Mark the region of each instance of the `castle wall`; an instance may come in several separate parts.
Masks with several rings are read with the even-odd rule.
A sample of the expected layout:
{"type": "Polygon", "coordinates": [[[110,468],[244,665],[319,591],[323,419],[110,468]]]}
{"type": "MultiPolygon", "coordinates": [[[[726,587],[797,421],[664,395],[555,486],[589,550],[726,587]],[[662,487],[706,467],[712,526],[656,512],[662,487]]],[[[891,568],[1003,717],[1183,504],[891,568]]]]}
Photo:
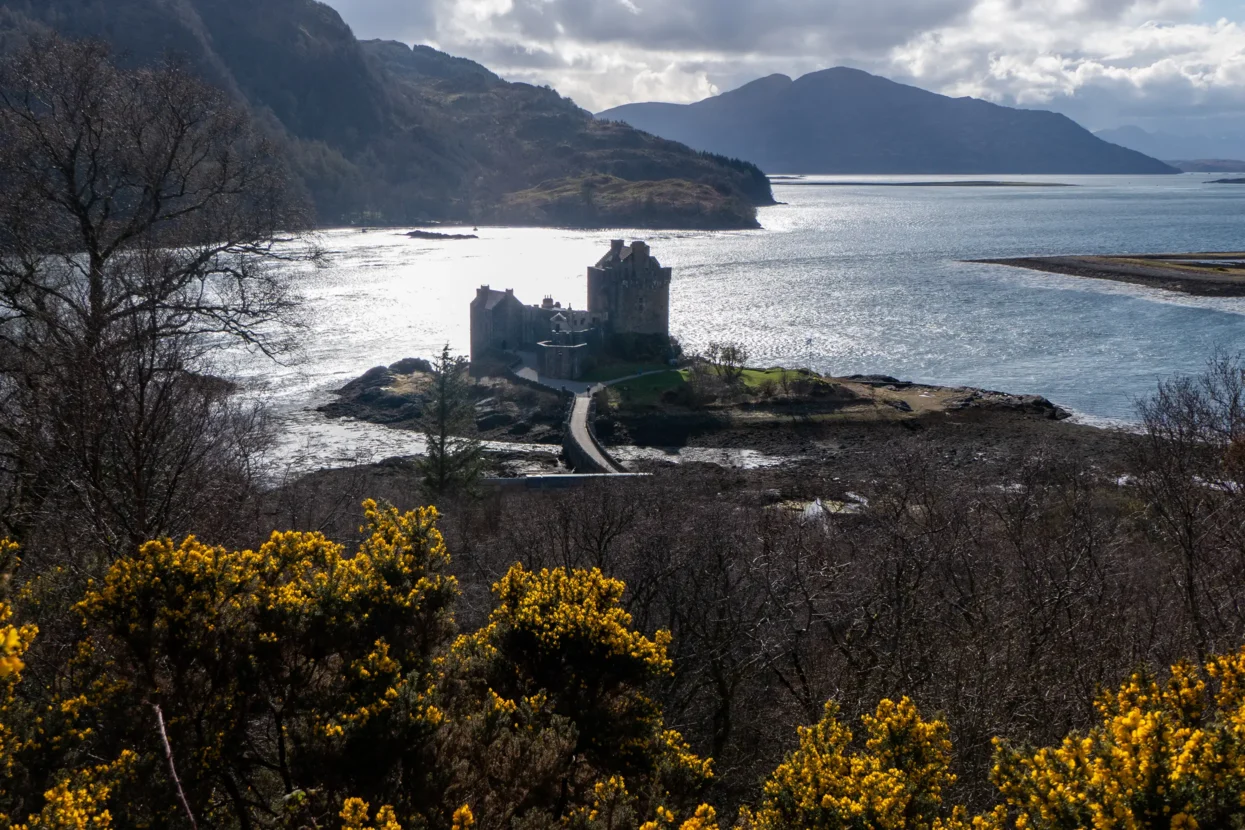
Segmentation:
{"type": "Polygon", "coordinates": [[[589,355],[608,349],[630,352],[664,351],[669,330],[671,268],[662,268],[645,243],[636,240],[629,248],[620,240],[614,240],[609,254],[587,273],[588,310],[563,309],[549,298],[540,306],[528,306],[517,300],[512,289],[493,291],[487,284],[479,289],[470,310],[472,360],[478,360],[491,351],[537,350],[546,375],[565,378],[578,378],[589,355]],[[557,333],[553,331],[553,317],[562,314],[557,333]]]}
{"type": "Polygon", "coordinates": [[[473,361],[482,357],[488,352],[496,350],[509,351],[532,348],[548,336],[551,324],[550,320],[557,309],[523,305],[508,288],[500,298],[500,292],[491,292],[487,286],[482,286],[470,307],[471,351],[473,361]],[[488,307],[491,300],[495,300],[491,308],[488,307]]]}
{"type": "Polygon", "coordinates": [[[590,267],[587,272],[589,311],[608,314],[608,329],[613,333],[637,334],[666,336],[669,332],[670,303],[669,298],[672,269],[661,267],[651,255],[645,243],[637,242],[632,245],[632,254],[625,259],[608,263],[605,267],[590,267]]]}
{"type": "Polygon", "coordinates": [[[484,308],[482,304],[473,302],[470,309],[470,359],[474,362],[482,359],[490,349],[493,338],[492,327],[492,315],[484,308]]]}
{"type": "Polygon", "coordinates": [[[537,344],[537,349],[540,361],[540,371],[542,375],[556,379],[577,380],[583,375],[584,363],[588,356],[591,347],[587,343],[571,344],[561,344],[548,341],[537,344]]]}

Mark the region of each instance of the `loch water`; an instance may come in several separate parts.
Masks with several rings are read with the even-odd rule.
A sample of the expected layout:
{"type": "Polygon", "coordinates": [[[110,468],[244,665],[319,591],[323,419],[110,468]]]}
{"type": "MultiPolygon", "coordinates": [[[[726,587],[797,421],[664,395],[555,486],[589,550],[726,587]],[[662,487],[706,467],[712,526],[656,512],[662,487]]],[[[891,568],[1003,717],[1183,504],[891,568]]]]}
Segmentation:
{"type": "Polygon", "coordinates": [[[646,238],[663,264],[673,266],[671,328],[690,349],[715,339],[745,342],[756,365],[804,366],[832,374],[882,373],[916,381],[1042,394],[1088,421],[1125,422],[1134,417],[1136,399],[1151,392],[1160,379],[1199,370],[1214,349],[1245,350],[1245,298],[1198,298],[1139,286],[971,263],[964,260],[1039,255],[1245,250],[1245,186],[1210,184],[1206,175],[1144,177],[1006,177],[1010,180],[1072,187],[877,187],[871,181],[962,181],[968,177],[851,177],[849,185],[822,187],[775,183],[778,205],[760,210],[764,230],[734,232],[574,231],[557,229],[481,228],[476,240],[416,241],[393,229],[324,231],[318,239],[330,256],[327,266],[301,268],[294,276],[305,303],[305,329],[296,356],[281,363],[238,350],[227,361],[229,369],[277,405],[288,439],[315,445],[374,444],[376,453],[398,452],[410,438],[358,424],[327,423],[314,409],[337,387],[372,366],[436,352],[444,342],[464,353],[469,343],[468,305],[479,285],[513,289],[524,302],[538,303],[546,295],[581,308],[586,300],[585,269],[603,254],[611,237],[646,238]]]}

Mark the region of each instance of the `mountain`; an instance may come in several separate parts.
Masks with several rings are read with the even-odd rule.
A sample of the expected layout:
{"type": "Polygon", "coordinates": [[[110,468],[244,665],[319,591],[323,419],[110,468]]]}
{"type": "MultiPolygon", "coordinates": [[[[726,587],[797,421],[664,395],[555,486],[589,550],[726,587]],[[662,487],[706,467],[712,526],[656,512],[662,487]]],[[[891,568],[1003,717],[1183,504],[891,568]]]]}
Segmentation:
{"type": "Polygon", "coordinates": [[[670,227],[756,227],[756,206],[773,203],[769,182],[755,165],[700,152],[624,125],[603,123],[551,89],[504,81],[481,65],[425,47],[382,41],[359,42],[335,10],[313,0],[0,0],[0,49],[10,50],[30,35],[51,29],[70,37],[96,37],[111,42],[120,61],[139,66],[173,53],[245,104],[281,145],[294,174],[305,186],[322,224],[411,224],[429,221],[544,223],[556,214],[566,224],[603,226],[622,216],[631,225],[670,227]],[[610,211],[582,203],[551,210],[548,200],[506,197],[543,188],[552,193],[579,184],[586,195],[602,177],[622,182],[611,189],[610,211]]]}
{"type": "Polygon", "coordinates": [[[621,122],[703,150],[749,159],[772,173],[1018,174],[1175,173],[1175,169],[1143,154],[1104,142],[1063,115],[1044,111],[1013,109],[970,98],[950,98],[842,66],[806,75],[796,80],[778,74],[760,79],[732,91],[689,105],[654,103],[629,104],[597,114],[600,119],[621,122]]]}
{"type": "Polygon", "coordinates": [[[1238,134],[1210,135],[1178,135],[1162,132],[1152,132],[1132,125],[1095,132],[1098,138],[1163,159],[1202,160],[1226,159],[1231,160],[1245,158],[1245,135],[1238,134]]]}
{"type": "Polygon", "coordinates": [[[1245,160],[1235,159],[1195,159],[1193,160],[1172,160],[1167,162],[1184,172],[1195,173],[1226,173],[1245,172],[1245,160]]]}

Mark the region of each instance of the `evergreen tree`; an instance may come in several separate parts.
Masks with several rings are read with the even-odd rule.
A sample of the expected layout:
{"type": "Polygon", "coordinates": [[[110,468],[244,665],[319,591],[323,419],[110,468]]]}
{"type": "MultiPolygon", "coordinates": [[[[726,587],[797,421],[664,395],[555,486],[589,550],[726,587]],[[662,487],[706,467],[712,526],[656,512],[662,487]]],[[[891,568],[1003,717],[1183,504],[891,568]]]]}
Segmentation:
{"type": "Polygon", "coordinates": [[[482,473],[482,447],[480,441],[468,435],[474,428],[474,407],[470,396],[467,359],[452,354],[447,343],[432,365],[432,381],[428,390],[422,417],[422,424],[426,445],[425,455],[421,465],[426,492],[431,497],[470,490],[482,473]]]}

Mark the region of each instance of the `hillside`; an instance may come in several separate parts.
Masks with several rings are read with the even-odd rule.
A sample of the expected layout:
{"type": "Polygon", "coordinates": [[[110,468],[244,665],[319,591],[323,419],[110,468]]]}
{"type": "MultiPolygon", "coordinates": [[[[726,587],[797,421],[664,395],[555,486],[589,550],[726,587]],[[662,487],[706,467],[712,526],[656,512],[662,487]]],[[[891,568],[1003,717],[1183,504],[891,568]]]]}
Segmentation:
{"type": "MultiPolygon", "coordinates": [[[[334,9],[310,0],[0,0],[0,43],[11,49],[26,34],[52,29],[71,37],[99,37],[112,43],[123,62],[146,63],[171,52],[184,58],[208,79],[235,94],[281,143],[292,170],[305,186],[322,224],[409,224],[438,220],[484,223],[502,220],[499,205],[507,194],[529,190],[548,182],[601,174],[632,182],[682,181],[681,190],[701,196],[690,227],[756,227],[755,206],[773,203],[767,178],[755,166],[705,154],[622,125],[602,123],[551,89],[506,82],[480,65],[427,48],[382,41],[359,42],[334,9]]],[[[512,199],[503,215],[509,223],[535,224],[544,221],[544,212],[523,213],[512,199]]],[[[590,224],[595,213],[579,212],[578,224],[590,224]]],[[[643,200],[624,213],[642,214],[643,200]]]]}
{"type": "Polygon", "coordinates": [[[951,98],[843,67],[812,73],[795,80],[777,74],[694,104],[643,103],[626,105],[597,114],[600,119],[621,122],[703,150],[749,159],[772,173],[1019,174],[1173,173],[1175,169],[1143,154],[1104,142],[1063,115],[1044,111],[1013,109],[970,98],[951,98]]]}
{"type": "Polygon", "coordinates": [[[1228,173],[1245,172],[1245,160],[1237,159],[1192,159],[1190,160],[1172,160],[1168,162],[1184,172],[1195,173],[1228,173]]]}

